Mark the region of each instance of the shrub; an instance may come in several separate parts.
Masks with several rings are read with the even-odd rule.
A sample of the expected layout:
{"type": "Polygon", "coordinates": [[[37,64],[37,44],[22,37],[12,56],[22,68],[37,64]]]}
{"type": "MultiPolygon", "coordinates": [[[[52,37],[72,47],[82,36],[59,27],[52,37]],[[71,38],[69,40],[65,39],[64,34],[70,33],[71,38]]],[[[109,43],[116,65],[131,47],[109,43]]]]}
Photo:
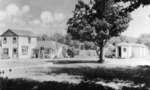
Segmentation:
{"type": "Polygon", "coordinates": [[[67,50],[68,56],[70,56],[72,58],[77,55],[79,55],[79,50],[74,48],[70,48],[67,50]]]}

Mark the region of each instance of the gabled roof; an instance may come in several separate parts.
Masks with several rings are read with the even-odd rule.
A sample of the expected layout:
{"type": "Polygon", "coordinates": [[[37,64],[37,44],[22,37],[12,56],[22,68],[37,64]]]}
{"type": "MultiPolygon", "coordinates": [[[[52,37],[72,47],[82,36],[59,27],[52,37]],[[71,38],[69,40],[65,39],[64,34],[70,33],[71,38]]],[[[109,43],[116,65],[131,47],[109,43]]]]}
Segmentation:
{"type": "Polygon", "coordinates": [[[59,43],[55,41],[38,41],[37,43],[37,47],[35,48],[42,48],[40,47],[48,48],[57,49],[61,47],[67,47],[67,45],[59,43]]]}
{"type": "Polygon", "coordinates": [[[126,43],[125,42],[117,44],[117,46],[127,46],[140,47],[147,47],[147,46],[143,44],[131,43],[126,43]]]}
{"type": "Polygon", "coordinates": [[[10,34],[7,33],[11,33],[11,35],[20,36],[27,37],[36,37],[36,35],[32,32],[25,30],[19,30],[9,29],[3,33],[2,34],[1,36],[10,36],[10,34]]]}

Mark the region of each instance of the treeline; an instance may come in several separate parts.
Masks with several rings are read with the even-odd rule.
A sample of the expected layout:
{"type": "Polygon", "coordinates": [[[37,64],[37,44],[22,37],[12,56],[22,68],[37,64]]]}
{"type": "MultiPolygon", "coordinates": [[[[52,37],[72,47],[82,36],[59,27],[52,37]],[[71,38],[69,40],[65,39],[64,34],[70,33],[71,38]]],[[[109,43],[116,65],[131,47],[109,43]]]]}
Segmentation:
{"type": "Polygon", "coordinates": [[[63,35],[59,33],[56,33],[51,36],[49,36],[45,34],[39,36],[38,39],[40,41],[52,41],[50,40],[55,41],[59,43],[65,44],[71,47],[78,49],[84,50],[88,50],[91,49],[89,50],[93,49],[92,50],[96,48],[97,47],[93,44],[95,43],[89,42],[87,41],[83,42],[76,40],[72,40],[70,35],[63,35]]]}
{"type": "MultiPolygon", "coordinates": [[[[68,45],[68,46],[82,49],[95,49],[96,47],[93,42],[85,41],[83,42],[75,40],[72,40],[70,35],[63,35],[60,33],[56,33],[54,34],[51,36],[50,36],[46,34],[40,35],[38,38],[38,40],[42,41],[45,40],[47,41],[48,40],[56,41],[57,42],[68,45]]],[[[115,46],[117,44],[122,42],[131,43],[141,43],[147,45],[149,48],[150,46],[150,35],[143,34],[143,36],[142,34],[139,38],[135,38],[124,36],[114,37],[110,39],[107,43],[106,47],[110,45],[110,44],[115,46]]]]}

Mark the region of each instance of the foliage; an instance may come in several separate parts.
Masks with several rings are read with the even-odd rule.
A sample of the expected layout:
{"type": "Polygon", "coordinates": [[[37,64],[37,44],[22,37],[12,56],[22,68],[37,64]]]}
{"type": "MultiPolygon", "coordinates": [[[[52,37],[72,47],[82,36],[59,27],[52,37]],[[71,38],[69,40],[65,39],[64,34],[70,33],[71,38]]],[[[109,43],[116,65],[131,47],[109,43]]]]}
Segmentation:
{"type": "Polygon", "coordinates": [[[73,48],[68,48],[67,51],[68,56],[72,58],[76,56],[77,55],[79,55],[79,50],[72,47],[73,48]]]}
{"type": "Polygon", "coordinates": [[[125,12],[131,12],[138,8],[142,5],[143,6],[149,5],[150,4],[150,0],[113,0],[116,2],[123,2],[129,4],[122,10],[125,12]]]}
{"type": "Polygon", "coordinates": [[[65,43],[66,36],[59,33],[55,33],[51,36],[46,35],[48,34],[44,34],[38,37],[38,40],[41,41],[52,41],[50,40],[55,41],[61,43],[65,44],[63,43],[65,43]]]}
{"type": "Polygon", "coordinates": [[[97,52],[98,53],[100,60],[101,63],[103,59],[103,48],[107,41],[112,37],[120,35],[121,32],[125,31],[128,26],[129,20],[130,22],[130,17],[129,13],[121,11],[124,9],[123,6],[121,6],[115,3],[114,0],[91,0],[91,3],[87,4],[82,1],[79,0],[75,7],[74,14],[68,21],[68,31],[67,31],[72,37],[72,39],[83,41],[89,41],[93,42],[97,47],[98,45],[97,52]]]}
{"type": "Polygon", "coordinates": [[[137,39],[135,38],[124,36],[120,36],[118,37],[114,37],[109,40],[106,45],[106,46],[110,44],[115,46],[119,43],[125,42],[126,43],[136,43],[137,41],[137,39]]]}
{"type": "Polygon", "coordinates": [[[150,48],[150,35],[142,35],[138,38],[137,43],[142,43],[146,45],[150,48]]]}
{"type": "Polygon", "coordinates": [[[59,33],[54,33],[50,38],[50,40],[57,41],[55,42],[63,43],[64,45],[65,41],[65,35],[63,35],[59,33]]]}
{"type": "Polygon", "coordinates": [[[96,47],[94,43],[93,42],[85,41],[84,44],[84,49],[87,50],[96,50],[96,47]]]}
{"type": "Polygon", "coordinates": [[[45,41],[50,40],[49,36],[46,34],[44,34],[38,37],[38,41],[45,41]]]}
{"type": "Polygon", "coordinates": [[[115,56],[115,46],[111,44],[110,44],[106,46],[105,45],[104,52],[105,57],[110,58],[114,58],[115,56]]]}

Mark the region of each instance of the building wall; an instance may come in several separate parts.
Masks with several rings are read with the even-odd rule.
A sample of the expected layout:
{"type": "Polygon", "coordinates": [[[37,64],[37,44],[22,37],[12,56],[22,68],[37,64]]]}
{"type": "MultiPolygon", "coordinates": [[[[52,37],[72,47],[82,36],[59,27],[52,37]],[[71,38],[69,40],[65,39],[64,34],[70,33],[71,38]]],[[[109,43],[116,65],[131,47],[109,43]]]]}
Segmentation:
{"type": "Polygon", "coordinates": [[[121,58],[130,58],[131,56],[131,47],[129,46],[121,46],[121,58]],[[124,49],[125,49],[125,50],[124,51],[124,49]]]}
{"type": "MultiPolygon", "coordinates": [[[[148,52],[149,54],[148,49],[147,47],[137,46],[132,46],[128,45],[130,46],[121,46],[121,58],[135,58],[144,57],[148,56],[148,52]],[[124,48],[126,48],[126,51],[124,51],[124,48]]],[[[118,54],[119,53],[118,50],[118,45],[116,48],[116,57],[118,58],[119,57],[118,54]]]]}
{"type": "Polygon", "coordinates": [[[28,38],[29,37],[19,37],[19,58],[31,58],[32,54],[33,47],[34,48],[35,48],[37,44],[37,39],[35,38],[31,38],[30,44],[28,38]],[[24,47],[24,51],[23,53],[23,49],[24,47]],[[27,52],[26,50],[27,48],[27,52]]]}
{"type": "MultiPolygon", "coordinates": [[[[13,37],[5,37],[7,38],[7,42],[5,44],[3,39],[5,38],[4,37],[1,37],[2,43],[2,48],[1,57],[3,53],[3,49],[6,48],[10,49],[9,50],[8,56],[11,58],[13,57],[13,48],[18,48],[18,43],[15,43],[14,45],[13,41],[13,37]]],[[[18,41],[18,37],[16,37],[17,39],[18,41]]]]}

